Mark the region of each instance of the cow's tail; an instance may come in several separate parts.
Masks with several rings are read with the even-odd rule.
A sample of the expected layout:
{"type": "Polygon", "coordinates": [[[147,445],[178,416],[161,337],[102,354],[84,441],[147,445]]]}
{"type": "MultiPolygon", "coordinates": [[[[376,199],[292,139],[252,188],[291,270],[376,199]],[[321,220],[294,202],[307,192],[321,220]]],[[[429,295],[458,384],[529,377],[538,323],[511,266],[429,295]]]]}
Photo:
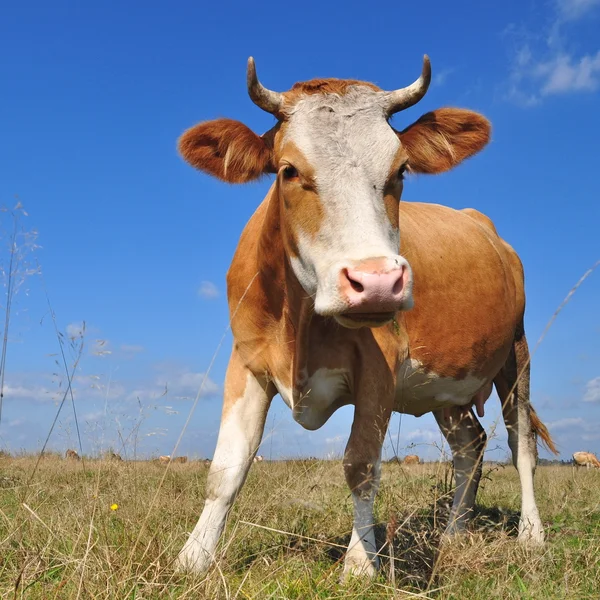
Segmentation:
{"type": "Polygon", "coordinates": [[[539,418],[534,408],[530,402],[530,418],[532,431],[537,435],[537,439],[542,441],[543,445],[551,452],[558,456],[559,453],[547,428],[539,418]]]}

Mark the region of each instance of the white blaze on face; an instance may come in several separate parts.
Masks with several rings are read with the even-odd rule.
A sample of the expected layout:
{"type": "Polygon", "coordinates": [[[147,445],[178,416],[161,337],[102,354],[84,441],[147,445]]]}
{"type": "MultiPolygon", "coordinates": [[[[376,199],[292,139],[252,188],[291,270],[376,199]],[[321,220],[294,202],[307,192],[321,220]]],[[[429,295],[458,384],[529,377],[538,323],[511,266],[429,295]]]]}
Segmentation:
{"type": "Polygon", "coordinates": [[[298,245],[299,257],[292,260],[292,266],[303,288],[310,294],[315,294],[315,310],[323,314],[345,309],[345,304],[337,289],[339,272],[353,263],[372,258],[386,257],[392,266],[407,263],[399,254],[399,229],[389,221],[384,202],[384,189],[401,143],[386,119],[380,93],[365,86],[356,85],[349,88],[345,95],[323,94],[308,95],[296,103],[290,114],[284,140],[292,142],[314,169],[317,190],[323,210],[323,217],[318,234],[313,238],[299,232],[298,245]]]}

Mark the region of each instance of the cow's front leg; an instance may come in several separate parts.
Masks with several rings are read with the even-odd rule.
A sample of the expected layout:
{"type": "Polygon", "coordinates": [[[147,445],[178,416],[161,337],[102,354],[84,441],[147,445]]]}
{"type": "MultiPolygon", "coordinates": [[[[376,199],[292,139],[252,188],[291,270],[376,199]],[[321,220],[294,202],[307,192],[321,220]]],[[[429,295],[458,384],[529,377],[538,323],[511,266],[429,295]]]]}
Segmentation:
{"type": "Polygon", "coordinates": [[[203,575],[209,568],[214,558],[215,550],[225,525],[227,515],[246,478],[248,472],[261,441],[269,405],[274,393],[273,387],[264,380],[257,378],[245,368],[234,350],[229,363],[225,381],[225,390],[221,424],[216,448],[206,484],[206,499],[203,511],[194,529],[185,544],[178,557],[176,565],[179,570],[190,570],[203,575]]]}
{"type": "Polygon", "coordinates": [[[344,469],[346,479],[352,493],[354,508],[354,521],[351,539],[345,558],[344,576],[351,575],[374,576],[379,564],[375,539],[373,507],[379,484],[381,468],[381,451],[391,412],[391,406],[370,406],[356,406],[351,433],[344,456],[344,469]]]}

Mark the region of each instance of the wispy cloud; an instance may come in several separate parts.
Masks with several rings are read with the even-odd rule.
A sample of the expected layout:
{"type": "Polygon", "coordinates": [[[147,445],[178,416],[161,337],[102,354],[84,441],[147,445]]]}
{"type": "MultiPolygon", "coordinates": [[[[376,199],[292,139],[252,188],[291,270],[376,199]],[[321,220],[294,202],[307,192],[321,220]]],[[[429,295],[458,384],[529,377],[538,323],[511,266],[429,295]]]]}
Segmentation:
{"type": "Polygon", "coordinates": [[[134,345],[122,344],[119,348],[122,358],[128,359],[132,359],[140,353],[144,352],[145,348],[140,345],[134,345]]]}
{"type": "Polygon", "coordinates": [[[340,434],[341,435],[336,435],[332,437],[327,437],[324,441],[328,444],[340,444],[346,441],[347,441],[349,434],[344,435],[340,434]]]}
{"type": "Polygon", "coordinates": [[[433,86],[438,87],[444,85],[448,79],[450,75],[454,73],[456,69],[453,66],[448,68],[442,69],[436,72],[432,78],[432,82],[433,86]]]}
{"type": "Polygon", "coordinates": [[[209,281],[202,281],[198,291],[198,295],[203,298],[208,299],[213,299],[219,297],[219,291],[215,284],[209,281]]]}
{"type": "Polygon", "coordinates": [[[563,95],[579,93],[592,93],[600,88],[600,50],[589,53],[575,53],[570,47],[568,38],[573,36],[576,23],[600,6],[600,0],[558,0],[554,6],[554,13],[552,22],[543,35],[532,33],[512,25],[507,28],[504,33],[513,43],[513,50],[507,85],[506,98],[514,103],[527,107],[536,106],[549,96],[563,95]]]}
{"type": "Polygon", "coordinates": [[[600,6],[600,0],[558,0],[557,7],[560,18],[566,21],[572,21],[580,19],[596,7],[600,6]]]}
{"type": "Polygon", "coordinates": [[[72,339],[78,338],[83,336],[84,330],[84,323],[71,323],[67,325],[66,330],[67,336],[72,339]]]}
{"type": "Polygon", "coordinates": [[[576,417],[568,417],[547,423],[548,429],[560,439],[569,440],[573,443],[578,443],[582,441],[588,442],[600,440],[600,423],[594,420],[588,418],[576,417]]]}
{"type": "Polygon", "coordinates": [[[440,440],[441,435],[439,430],[418,428],[407,433],[405,439],[409,442],[413,444],[423,443],[428,444],[440,440]]]}
{"type": "Polygon", "coordinates": [[[561,419],[548,423],[547,426],[550,431],[559,431],[583,426],[585,423],[584,419],[580,417],[570,417],[561,419]]]}
{"type": "Polygon", "coordinates": [[[584,402],[589,402],[591,403],[596,402],[600,402],[600,377],[596,377],[586,383],[585,389],[585,393],[583,399],[584,402]]]}

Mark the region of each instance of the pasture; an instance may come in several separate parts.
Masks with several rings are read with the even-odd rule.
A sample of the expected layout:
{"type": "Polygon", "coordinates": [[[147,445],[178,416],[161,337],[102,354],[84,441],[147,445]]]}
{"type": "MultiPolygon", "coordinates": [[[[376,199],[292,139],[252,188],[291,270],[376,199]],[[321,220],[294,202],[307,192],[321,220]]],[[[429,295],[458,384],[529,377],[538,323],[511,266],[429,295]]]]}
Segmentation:
{"type": "Polygon", "coordinates": [[[509,598],[597,598],[600,588],[600,471],[556,466],[539,466],[536,475],[537,499],[548,539],[543,549],[524,549],[515,541],[520,495],[518,477],[513,466],[484,463],[484,473],[477,501],[477,514],[468,536],[438,549],[438,539],[448,512],[453,473],[446,462],[406,466],[386,462],[375,510],[382,567],[377,580],[339,584],[343,555],[350,537],[353,515],[351,498],[339,461],[305,460],[255,463],[228,520],[217,567],[205,579],[176,573],[171,566],[202,508],[207,467],[201,460],[166,466],[147,461],[67,461],[55,455],[41,459],[34,474],[36,456],[0,457],[0,597],[36,599],[109,599],[208,598],[212,599],[405,598],[472,599],[509,598]]]}

